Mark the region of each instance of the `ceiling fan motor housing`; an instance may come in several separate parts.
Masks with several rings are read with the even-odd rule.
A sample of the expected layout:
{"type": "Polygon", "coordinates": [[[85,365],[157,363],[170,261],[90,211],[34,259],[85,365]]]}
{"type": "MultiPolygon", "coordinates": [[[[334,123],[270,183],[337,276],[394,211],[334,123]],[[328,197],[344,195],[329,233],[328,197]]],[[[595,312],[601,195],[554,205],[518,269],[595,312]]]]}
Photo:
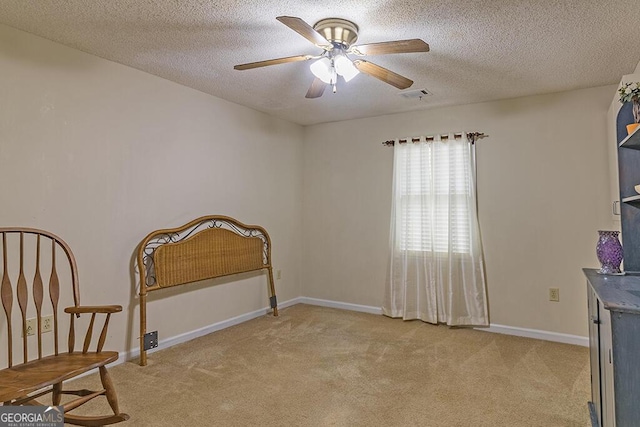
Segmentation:
{"type": "Polygon", "coordinates": [[[347,49],[357,40],[359,28],[355,23],[344,19],[336,18],[328,18],[319,21],[312,27],[335,46],[343,49],[347,49]]]}

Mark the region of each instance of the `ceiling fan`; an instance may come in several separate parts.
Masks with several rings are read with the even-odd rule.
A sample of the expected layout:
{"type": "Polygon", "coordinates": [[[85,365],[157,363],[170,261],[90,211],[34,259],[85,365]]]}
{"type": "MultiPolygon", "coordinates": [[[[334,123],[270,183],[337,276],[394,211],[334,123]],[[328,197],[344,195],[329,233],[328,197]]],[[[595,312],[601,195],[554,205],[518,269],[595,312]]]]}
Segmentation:
{"type": "Polygon", "coordinates": [[[360,72],[367,74],[399,89],[406,89],[412,85],[414,81],[366,60],[360,59],[352,60],[347,56],[351,54],[358,56],[401,53],[424,52],[429,52],[429,45],[420,39],[401,40],[359,45],[353,45],[357,40],[359,28],[355,23],[344,19],[336,18],[331,18],[320,20],[312,27],[300,18],[287,16],[281,16],[276,19],[301,35],[324,51],[317,55],[300,55],[249,63],[237,65],[233,69],[244,70],[291,62],[317,60],[309,66],[315,78],[307,92],[306,98],[317,98],[323,95],[326,85],[331,85],[335,94],[338,76],[342,76],[347,83],[360,72]]]}

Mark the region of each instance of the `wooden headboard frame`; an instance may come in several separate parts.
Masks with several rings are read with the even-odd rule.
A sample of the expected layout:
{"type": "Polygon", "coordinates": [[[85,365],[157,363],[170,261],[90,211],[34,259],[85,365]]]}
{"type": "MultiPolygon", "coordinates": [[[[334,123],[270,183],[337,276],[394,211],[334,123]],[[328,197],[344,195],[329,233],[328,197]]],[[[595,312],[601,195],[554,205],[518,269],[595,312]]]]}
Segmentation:
{"type": "Polygon", "coordinates": [[[140,275],[140,347],[141,351],[140,364],[145,367],[147,360],[145,346],[147,293],[160,289],[235,274],[266,269],[268,273],[269,298],[274,317],[278,315],[271,261],[271,240],[265,229],[259,226],[244,224],[230,217],[213,215],[198,218],[180,227],[154,231],[144,238],[138,247],[137,256],[137,263],[140,275]]]}

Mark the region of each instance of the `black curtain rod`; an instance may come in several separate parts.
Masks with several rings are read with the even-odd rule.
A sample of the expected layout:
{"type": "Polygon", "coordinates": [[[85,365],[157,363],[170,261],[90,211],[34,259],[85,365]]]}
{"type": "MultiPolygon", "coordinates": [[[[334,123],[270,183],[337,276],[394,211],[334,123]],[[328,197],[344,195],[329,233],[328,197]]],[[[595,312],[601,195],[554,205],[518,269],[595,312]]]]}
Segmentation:
{"type": "MultiPolygon", "coordinates": [[[[483,133],[477,132],[467,133],[466,135],[469,141],[473,144],[479,139],[484,138],[488,136],[483,133]]],[[[401,139],[397,141],[401,144],[409,142],[415,143],[420,141],[420,138],[415,137],[408,139],[401,139]]],[[[387,146],[395,146],[395,141],[393,140],[383,141],[382,145],[387,146]]],[[[426,136],[425,139],[428,143],[432,141],[436,138],[433,136],[426,136]]],[[[457,139],[462,138],[463,134],[461,133],[455,133],[453,137],[457,139]]],[[[449,137],[448,134],[444,134],[439,137],[444,140],[448,140],[449,137]]]]}

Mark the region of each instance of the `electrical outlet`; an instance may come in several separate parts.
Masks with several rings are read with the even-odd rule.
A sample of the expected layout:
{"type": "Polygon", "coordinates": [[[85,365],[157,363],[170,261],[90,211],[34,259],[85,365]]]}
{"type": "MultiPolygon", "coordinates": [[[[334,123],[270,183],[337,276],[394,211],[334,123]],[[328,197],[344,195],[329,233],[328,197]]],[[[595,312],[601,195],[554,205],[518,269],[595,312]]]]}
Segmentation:
{"type": "Polygon", "coordinates": [[[549,301],[558,302],[559,302],[559,288],[549,288],[549,301]]]}
{"type": "Polygon", "coordinates": [[[277,269],[279,270],[276,270],[276,280],[281,280],[282,274],[281,275],[281,270],[277,269]]]}
{"type": "Polygon", "coordinates": [[[44,316],[40,319],[42,319],[42,333],[51,332],[53,328],[53,315],[47,315],[49,316],[44,316]]]}
{"type": "Polygon", "coordinates": [[[31,336],[36,334],[37,332],[37,319],[35,318],[29,318],[31,319],[27,319],[27,327],[26,332],[27,336],[31,336]]]}

